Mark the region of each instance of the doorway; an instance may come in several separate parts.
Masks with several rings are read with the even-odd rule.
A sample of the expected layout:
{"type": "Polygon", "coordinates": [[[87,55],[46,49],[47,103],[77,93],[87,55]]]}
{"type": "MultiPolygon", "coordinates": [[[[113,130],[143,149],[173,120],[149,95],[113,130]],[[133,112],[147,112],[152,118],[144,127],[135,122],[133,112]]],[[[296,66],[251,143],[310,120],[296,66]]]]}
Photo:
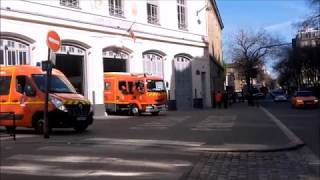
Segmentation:
{"type": "Polygon", "coordinates": [[[175,79],[175,93],[177,108],[178,109],[182,110],[187,109],[191,109],[192,107],[192,78],[191,63],[190,59],[183,56],[178,56],[174,59],[175,79]]]}
{"type": "Polygon", "coordinates": [[[206,85],[207,87],[206,76],[206,72],[201,72],[201,88],[202,92],[201,97],[202,95],[201,99],[202,98],[203,107],[207,106],[206,105],[207,97],[207,90],[206,85]]]}
{"type": "Polygon", "coordinates": [[[56,54],[56,63],[55,68],[59,69],[60,71],[64,73],[64,75],[68,78],[72,85],[76,88],[77,92],[78,92],[84,95],[84,72],[83,68],[84,62],[84,56],[77,55],[61,54],[56,54]]]}
{"type": "Polygon", "coordinates": [[[127,72],[127,59],[123,59],[109,58],[103,58],[104,73],[105,72],[127,72]]]}

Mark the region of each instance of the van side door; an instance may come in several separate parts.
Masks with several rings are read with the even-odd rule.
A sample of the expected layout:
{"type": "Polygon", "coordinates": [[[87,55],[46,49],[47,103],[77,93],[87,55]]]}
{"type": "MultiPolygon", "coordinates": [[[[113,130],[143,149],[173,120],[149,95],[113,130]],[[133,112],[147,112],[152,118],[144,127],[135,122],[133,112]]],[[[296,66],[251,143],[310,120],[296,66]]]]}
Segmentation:
{"type": "Polygon", "coordinates": [[[104,102],[106,103],[110,103],[115,101],[114,88],[114,81],[110,80],[111,79],[108,79],[104,80],[104,102]]]}
{"type": "MultiPolygon", "coordinates": [[[[6,73],[6,74],[0,76],[0,107],[0,112],[6,113],[9,112],[14,112],[14,110],[9,103],[10,99],[9,97],[10,97],[11,82],[12,78],[11,74],[6,73]]],[[[1,117],[0,119],[1,121],[1,117]]]]}
{"type": "Polygon", "coordinates": [[[40,99],[42,98],[36,96],[36,90],[30,79],[27,76],[23,75],[17,75],[15,85],[16,89],[15,90],[17,100],[18,98],[19,103],[17,107],[15,108],[19,109],[24,116],[23,120],[24,120],[23,124],[28,125],[26,126],[31,125],[32,121],[32,117],[36,111],[40,111],[43,110],[43,106],[44,102],[40,99]]]}
{"type": "Polygon", "coordinates": [[[133,93],[133,82],[129,83],[127,82],[129,81],[123,80],[119,80],[118,82],[118,86],[119,96],[117,96],[117,98],[118,102],[123,103],[130,103],[131,99],[132,101],[133,93]]]}

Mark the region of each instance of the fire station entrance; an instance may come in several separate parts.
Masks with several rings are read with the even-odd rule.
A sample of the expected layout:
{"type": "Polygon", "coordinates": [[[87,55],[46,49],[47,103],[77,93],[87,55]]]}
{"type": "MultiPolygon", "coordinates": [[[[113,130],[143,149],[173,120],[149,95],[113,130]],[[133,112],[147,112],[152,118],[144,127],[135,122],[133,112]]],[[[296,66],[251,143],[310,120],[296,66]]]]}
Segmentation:
{"type": "Polygon", "coordinates": [[[105,48],[103,51],[103,64],[104,72],[129,72],[129,61],[128,63],[129,56],[129,52],[126,51],[120,48],[114,47],[108,47],[110,48],[105,48]]]}
{"type": "Polygon", "coordinates": [[[62,45],[60,50],[56,55],[56,61],[55,68],[56,68],[63,72],[64,74],[69,80],[76,89],[77,91],[78,92],[84,95],[85,83],[84,59],[85,55],[85,50],[82,49],[78,47],[66,45],[62,45]]]}
{"type": "Polygon", "coordinates": [[[186,109],[191,109],[192,107],[192,79],[191,62],[190,57],[182,55],[177,55],[174,60],[175,80],[175,91],[176,103],[177,109],[183,110],[186,109]]]}

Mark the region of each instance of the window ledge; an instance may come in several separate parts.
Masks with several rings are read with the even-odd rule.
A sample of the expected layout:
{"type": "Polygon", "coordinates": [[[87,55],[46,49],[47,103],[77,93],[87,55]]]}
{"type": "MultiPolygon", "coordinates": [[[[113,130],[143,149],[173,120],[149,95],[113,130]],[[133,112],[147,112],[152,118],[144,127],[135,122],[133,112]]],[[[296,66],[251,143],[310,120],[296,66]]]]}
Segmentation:
{"type": "Polygon", "coordinates": [[[66,8],[74,9],[81,10],[81,8],[79,7],[77,7],[65,5],[60,4],[60,6],[62,6],[66,8]]]}

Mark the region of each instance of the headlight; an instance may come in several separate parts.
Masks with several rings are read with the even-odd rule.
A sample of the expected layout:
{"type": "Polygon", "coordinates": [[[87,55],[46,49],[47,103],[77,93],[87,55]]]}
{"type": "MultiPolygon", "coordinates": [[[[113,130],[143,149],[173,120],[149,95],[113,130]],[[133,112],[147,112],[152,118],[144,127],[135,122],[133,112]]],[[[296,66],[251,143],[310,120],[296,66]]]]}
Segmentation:
{"type": "Polygon", "coordinates": [[[318,100],[316,99],[313,101],[316,103],[318,103],[318,100]]]}
{"type": "Polygon", "coordinates": [[[62,104],[64,103],[59,99],[55,97],[51,96],[49,96],[49,99],[52,104],[58,109],[64,112],[68,112],[67,111],[66,107],[62,104]]]}
{"type": "Polygon", "coordinates": [[[297,100],[297,103],[301,104],[302,103],[303,105],[303,100],[297,100]]]}

